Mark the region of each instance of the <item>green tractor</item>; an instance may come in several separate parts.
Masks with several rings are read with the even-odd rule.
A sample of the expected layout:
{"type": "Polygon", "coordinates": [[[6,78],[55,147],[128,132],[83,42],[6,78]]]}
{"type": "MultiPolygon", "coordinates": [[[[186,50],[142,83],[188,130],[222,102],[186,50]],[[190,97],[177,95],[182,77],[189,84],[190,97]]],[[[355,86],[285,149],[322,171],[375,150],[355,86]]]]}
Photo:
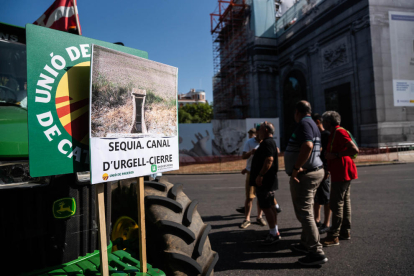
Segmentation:
{"type": "MultiPolygon", "coordinates": [[[[1,275],[100,275],[100,270],[96,190],[95,185],[90,185],[88,172],[32,178],[29,172],[26,43],[25,28],[0,23],[0,230],[4,254],[0,261],[2,266],[1,275]]],[[[211,226],[204,224],[197,210],[197,200],[191,200],[183,193],[181,184],[172,184],[164,177],[145,177],[145,203],[148,263],[148,275],[213,275],[214,267],[218,260],[218,254],[212,251],[208,237],[211,226]]],[[[136,184],[131,181],[119,181],[105,183],[105,210],[108,247],[108,263],[110,275],[141,275],[138,253],[139,246],[136,184]]]]}

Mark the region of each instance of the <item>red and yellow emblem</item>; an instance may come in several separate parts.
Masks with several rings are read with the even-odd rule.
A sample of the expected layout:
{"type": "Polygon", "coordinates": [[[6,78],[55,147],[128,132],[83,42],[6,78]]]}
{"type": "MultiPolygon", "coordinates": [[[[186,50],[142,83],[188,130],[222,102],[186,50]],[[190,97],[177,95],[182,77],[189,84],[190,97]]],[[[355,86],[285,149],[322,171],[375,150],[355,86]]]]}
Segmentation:
{"type": "Polygon", "coordinates": [[[107,181],[109,177],[107,173],[104,173],[102,177],[102,179],[106,181],[106,179],[107,181]]]}
{"type": "Polygon", "coordinates": [[[70,135],[76,140],[88,146],[89,142],[89,92],[90,70],[90,62],[86,61],[78,64],[69,69],[60,80],[57,88],[55,101],[57,114],[62,125],[68,133],[70,135]],[[70,95],[69,92],[69,87],[70,89],[70,95]]]}

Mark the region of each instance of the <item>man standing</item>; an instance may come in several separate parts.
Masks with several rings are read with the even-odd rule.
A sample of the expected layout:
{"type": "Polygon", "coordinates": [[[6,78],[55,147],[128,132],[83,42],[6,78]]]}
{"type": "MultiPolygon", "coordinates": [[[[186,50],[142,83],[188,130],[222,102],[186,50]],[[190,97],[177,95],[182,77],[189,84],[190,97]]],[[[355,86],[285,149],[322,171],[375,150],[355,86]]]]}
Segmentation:
{"type": "MultiPolygon", "coordinates": [[[[244,209],[245,213],[245,221],[241,224],[240,228],[246,229],[251,223],[250,215],[252,210],[253,200],[256,196],[255,186],[250,186],[249,180],[250,178],[250,173],[252,161],[254,154],[256,150],[259,146],[261,141],[257,135],[256,137],[256,128],[251,128],[248,133],[250,139],[245,143],[242,156],[243,159],[247,159],[246,166],[242,173],[242,174],[246,173],[245,190],[245,205],[244,209]]],[[[257,211],[258,209],[257,223],[262,226],[266,226],[267,225],[265,221],[262,217],[262,211],[257,200],[257,211]]]]}
{"type": "Polygon", "coordinates": [[[286,173],[290,176],[290,190],[296,216],[302,225],[301,242],[292,246],[292,250],[297,252],[306,253],[306,257],[300,258],[299,261],[302,265],[314,265],[326,263],[328,260],[324,254],[320,240],[319,232],[314,219],[313,206],[316,191],[324,176],[323,164],[320,158],[321,140],[321,135],[316,125],[311,117],[311,105],[305,101],[301,101],[296,104],[294,119],[298,124],[288,143],[284,156],[286,173]]]}
{"type": "Polygon", "coordinates": [[[326,157],[331,175],[332,184],[331,189],[330,207],[332,211],[332,226],[326,238],[321,241],[324,246],[328,246],[339,245],[339,239],[350,240],[351,218],[351,202],[350,198],[351,180],[358,178],[355,164],[350,156],[353,156],[360,151],[346,130],[340,127],[341,117],[336,111],[327,111],[322,116],[323,126],[331,132],[328,143],[326,157]]]}
{"type": "Polygon", "coordinates": [[[329,207],[330,189],[329,173],[327,165],[327,161],[325,157],[325,153],[327,148],[330,132],[327,130],[325,130],[322,124],[322,118],[320,114],[316,113],[312,115],[312,118],[316,124],[321,134],[321,141],[322,149],[320,158],[322,160],[325,172],[325,175],[323,179],[316,192],[314,200],[314,214],[316,223],[320,234],[324,234],[329,230],[330,226],[331,211],[329,207]],[[321,217],[320,215],[321,205],[325,206],[324,207],[324,223],[321,224],[321,217]]]}
{"type": "Polygon", "coordinates": [[[278,230],[277,221],[277,212],[274,198],[275,192],[278,188],[278,181],[277,177],[278,165],[278,152],[276,144],[273,138],[274,131],[274,127],[270,122],[265,122],[260,125],[259,134],[259,139],[263,139],[259,147],[256,151],[253,157],[250,178],[250,186],[256,186],[256,194],[260,208],[262,209],[265,214],[269,226],[270,232],[264,242],[264,244],[269,245],[279,241],[281,237],[278,230]]]}

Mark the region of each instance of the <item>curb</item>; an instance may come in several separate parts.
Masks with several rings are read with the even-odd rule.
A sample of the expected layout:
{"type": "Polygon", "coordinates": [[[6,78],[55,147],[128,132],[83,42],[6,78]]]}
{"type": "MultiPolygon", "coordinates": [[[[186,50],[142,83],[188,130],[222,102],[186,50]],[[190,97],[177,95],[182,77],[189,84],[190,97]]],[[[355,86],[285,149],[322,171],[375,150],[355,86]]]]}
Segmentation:
{"type": "MultiPolygon", "coordinates": [[[[241,170],[239,170],[232,172],[233,171],[227,172],[212,172],[204,173],[200,172],[190,173],[174,174],[164,173],[163,175],[169,176],[173,176],[192,175],[207,175],[226,174],[241,174],[240,171],[241,170]]],[[[403,162],[395,161],[393,162],[377,163],[357,164],[355,165],[358,167],[362,167],[381,166],[394,165],[409,164],[409,162],[403,162]]],[[[286,168],[282,167],[280,169],[279,167],[279,172],[282,171],[286,168]]]]}

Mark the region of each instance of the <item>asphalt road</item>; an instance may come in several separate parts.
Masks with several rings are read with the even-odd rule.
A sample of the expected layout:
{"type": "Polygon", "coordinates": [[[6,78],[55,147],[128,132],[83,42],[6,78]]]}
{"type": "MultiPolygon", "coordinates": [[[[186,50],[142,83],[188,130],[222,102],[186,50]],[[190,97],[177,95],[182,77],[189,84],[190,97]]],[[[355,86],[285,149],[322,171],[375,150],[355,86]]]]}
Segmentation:
{"type": "MultiPolygon", "coordinates": [[[[276,197],[283,210],[278,217],[278,224],[282,239],[277,245],[264,246],[259,243],[267,234],[269,228],[253,224],[246,229],[240,229],[239,225],[243,222],[243,216],[234,210],[244,204],[244,176],[239,174],[191,175],[168,175],[169,182],[184,184],[184,191],[190,198],[199,200],[198,210],[205,223],[213,225],[209,237],[213,250],[219,253],[219,260],[215,268],[215,275],[383,275],[414,275],[414,164],[399,164],[378,166],[358,167],[359,178],[351,183],[352,217],[351,241],[340,241],[340,245],[324,249],[329,262],[322,266],[307,268],[297,263],[297,259],[302,256],[292,253],[289,249],[290,244],[298,242],[301,228],[295,217],[288,184],[288,176],[283,172],[279,172],[279,188],[276,197]]],[[[255,221],[257,212],[254,206],[252,221],[255,221]]]]}

